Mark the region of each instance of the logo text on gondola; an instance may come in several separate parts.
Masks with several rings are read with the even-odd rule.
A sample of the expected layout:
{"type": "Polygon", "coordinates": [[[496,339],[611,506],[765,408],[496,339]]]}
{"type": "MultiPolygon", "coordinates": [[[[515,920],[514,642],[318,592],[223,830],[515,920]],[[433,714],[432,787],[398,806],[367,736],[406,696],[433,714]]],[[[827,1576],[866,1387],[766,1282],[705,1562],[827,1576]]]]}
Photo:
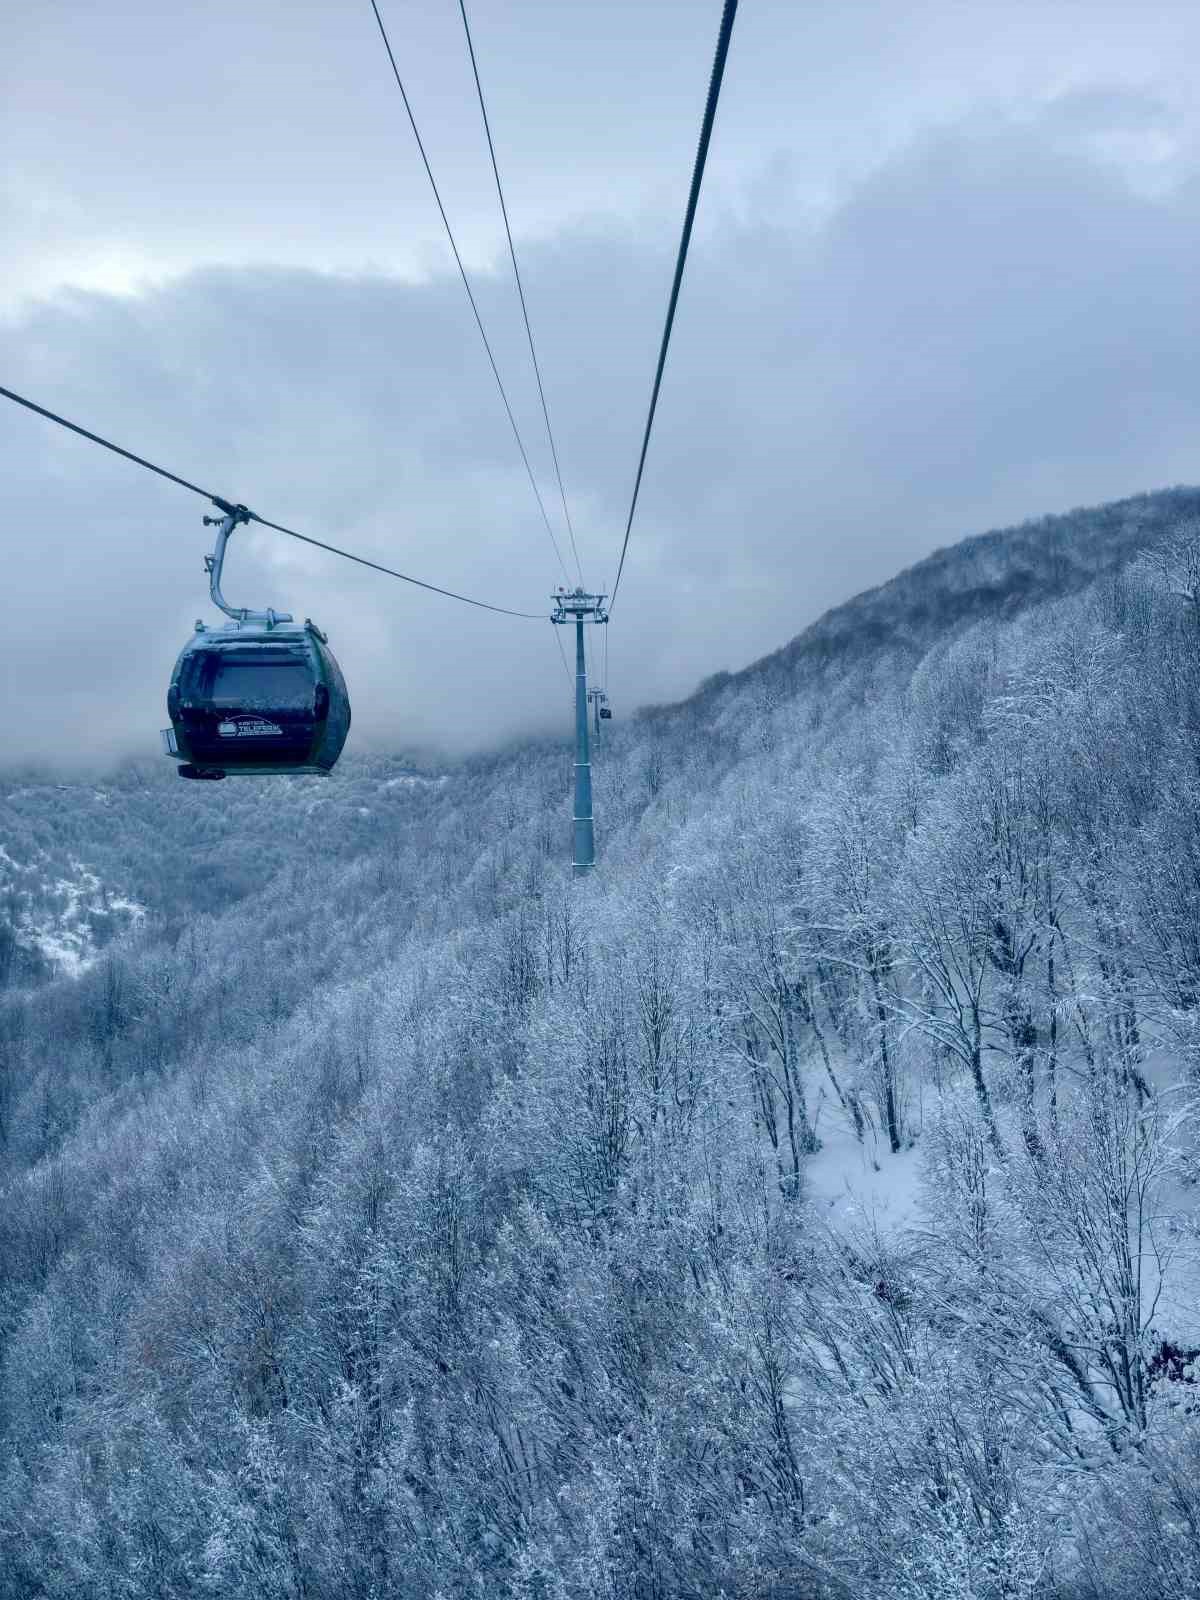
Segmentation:
{"type": "Polygon", "coordinates": [[[222,721],[218,726],[218,735],[223,738],[236,738],[282,736],[283,729],[275,723],[257,717],[244,717],[232,720],[222,721]]]}

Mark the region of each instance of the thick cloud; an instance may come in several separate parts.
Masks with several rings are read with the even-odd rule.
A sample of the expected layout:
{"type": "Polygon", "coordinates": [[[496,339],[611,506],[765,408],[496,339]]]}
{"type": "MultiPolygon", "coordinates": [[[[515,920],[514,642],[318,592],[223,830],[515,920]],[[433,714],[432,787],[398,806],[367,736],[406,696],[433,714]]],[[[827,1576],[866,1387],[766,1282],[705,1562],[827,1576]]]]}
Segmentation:
{"type": "MultiPolygon", "coordinates": [[[[1114,90],[1058,97],[1045,111],[1016,119],[976,113],[912,142],[815,219],[793,195],[769,224],[757,200],[713,220],[691,263],[611,644],[611,686],[618,708],[682,693],[708,671],[740,665],[782,642],[828,606],[969,531],[1196,476],[1198,309],[1191,278],[1200,236],[1200,185],[1176,172],[1166,184],[1128,182],[1129,148],[1151,148],[1169,119],[1152,95],[1114,90]]],[[[268,516],[432,580],[524,610],[542,610],[557,570],[457,283],[252,268],[202,271],[138,297],[62,296],[11,319],[0,333],[0,362],[8,383],[268,516]]],[[[153,750],[168,667],[194,616],[205,613],[203,503],[13,410],[0,428],[7,590],[6,668],[15,718],[7,759],[153,750]]],[[[565,721],[568,687],[549,626],[470,611],[259,531],[238,533],[225,588],[235,600],[311,613],[330,631],[354,690],[357,748],[435,743],[462,748],[565,721]]],[[[671,264],[668,229],[572,227],[525,253],[525,271],[588,582],[611,579],[671,264]]],[[[554,516],[553,496],[507,280],[483,279],[481,300],[554,516]]]]}
{"type": "MultiPolygon", "coordinates": [[[[445,261],[440,226],[366,0],[104,0],[60,0],[9,9],[0,56],[0,235],[0,306],[64,286],[118,289],[203,266],[285,265],[336,271],[418,274],[445,261]]],[[[1200,54],[1200,9],[1190,0],[890,0],[756,0],[740,9],[700,225],[726,208],[756,216],[796,204],[824,216],[862,176],[887,164],[921,131],[952,124],[982,106],[1034,113],[1065,95],[1152,88],[1167,113],[1150,139],[1127,128],[1106,153],[1140,181],[1160,181],[1194,156],[1200,127],[1193,66],[1200,54]]],[[[555,0],[472,0],[469,6],[514,220],[523,239],[552,237],[581,218],[643,222],[649,232],[676,230],[721,0],[609,0],[597,6],[555,0]]],[[[454,0],[379,0],[451,214],[472,260],[485,261],[504,246],[454,0]]]]}

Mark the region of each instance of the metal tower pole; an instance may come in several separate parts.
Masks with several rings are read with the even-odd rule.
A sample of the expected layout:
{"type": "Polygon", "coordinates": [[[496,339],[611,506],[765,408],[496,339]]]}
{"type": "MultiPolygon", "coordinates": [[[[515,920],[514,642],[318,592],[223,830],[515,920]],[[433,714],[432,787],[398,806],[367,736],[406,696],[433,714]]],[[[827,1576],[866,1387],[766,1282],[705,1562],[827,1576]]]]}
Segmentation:
{"type": "Polygon", "coordinates": [[[577,876],[586,874],[595,864],[594,828],[588,720],[588,709],[583,614],[576,614],[576,756],[574,770],[574,848],[573,871],[577,876]]]}
{"type": "Polygon", "coordinates": [[[584,627],[585,622],[607,623],[607,615],[603,609],[604,594],[588,594],[581,587],[571,591],[558,589],[552,597],[556,607],[551,616],[552,623],[563,625],[573,621],[576,628],[575,727],[573,846],[573,871],[576,876],[586,876],[595,865],[595,847],[588,718],[589,696],[587,687],[584,627]]]}

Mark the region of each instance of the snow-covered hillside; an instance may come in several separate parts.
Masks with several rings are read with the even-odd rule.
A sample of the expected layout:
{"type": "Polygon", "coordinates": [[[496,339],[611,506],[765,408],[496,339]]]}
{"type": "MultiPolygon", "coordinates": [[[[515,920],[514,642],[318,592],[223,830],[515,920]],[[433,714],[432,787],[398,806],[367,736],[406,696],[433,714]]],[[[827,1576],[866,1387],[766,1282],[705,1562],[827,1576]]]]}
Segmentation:
{"type": "Polygon", "coordinates": [[[10,784],[2,868],[17,887],[39,862],[36,937],[58,968],[14,983],[0,1008],[0,1596],[192,1596],[748,1600],[1191,1600],[1199,1593],[1200,901],[1200,635],[1185,585],[1196,493],[1179,491],[967,542],[849,604],[743,674],[718,674],[687,702],[608,723],[594,755],[600,868],[584,883],[568,875],[570,750],[542,741],[428,772],[384,760],[345,762],[332,779],[180,785],[163,762],[86,785],[10,784]]]}
{"type": "Polygon", "coordinates": [[[0,845],[0,894],[11,943],[11,964],[76,977],[92,965],[105,946],[136,929],[145,917],[145,908],[123,894],[106,889],[99,876],[78,859],[68,859],[65,875],[58,875],[51,861],[40,851],[24,863],[15,859],[0,845]]]}

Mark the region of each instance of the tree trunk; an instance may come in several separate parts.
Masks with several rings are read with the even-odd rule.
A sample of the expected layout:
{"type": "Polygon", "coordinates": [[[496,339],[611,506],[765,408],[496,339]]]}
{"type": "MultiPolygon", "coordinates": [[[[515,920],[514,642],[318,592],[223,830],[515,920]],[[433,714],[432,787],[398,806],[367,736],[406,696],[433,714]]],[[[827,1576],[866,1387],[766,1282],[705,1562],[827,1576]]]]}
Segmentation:
{"type": "Polygon", "coordinates": [[[970,1060],[970,1067],[980,1109],[990,1143],[997,1158],[1002,1163],[1006,1161],[1006,1153],[1000,1138],[989,1093],[982,1069],[982,1026],[978,1008],[972,1007],[972,1036],[970,1060]]]}
{"type": "Polygon", "coordinates": [[[888,1037],[887,1020],[887,1010],[883,1000],[876,960],[872,957],[870,964],[870,973],[873,989],[876,1015],[880,1031],[880,1059],[885,1117],[890,1147],[893,1153],[898,1153],[901,1147],[893,1065],[888,1037]]]}

